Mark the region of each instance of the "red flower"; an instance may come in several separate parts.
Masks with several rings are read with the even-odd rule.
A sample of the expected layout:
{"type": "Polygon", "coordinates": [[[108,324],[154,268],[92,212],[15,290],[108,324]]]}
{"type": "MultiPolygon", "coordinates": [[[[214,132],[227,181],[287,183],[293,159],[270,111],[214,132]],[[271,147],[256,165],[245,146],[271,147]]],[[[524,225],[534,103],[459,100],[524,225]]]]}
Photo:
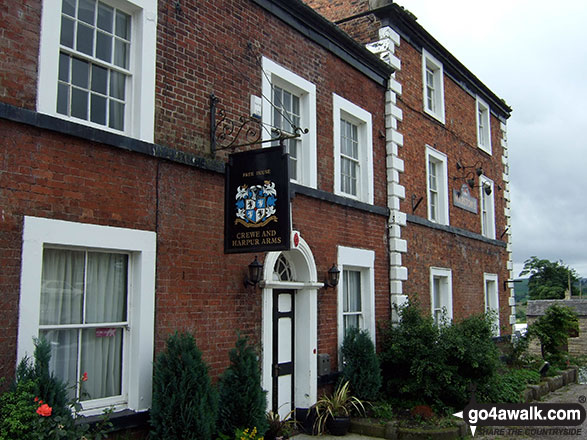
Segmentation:
{"type": "Polygon", "coordinates": [[[37,413],[38,414],[44,417],[46,417],[51,416],[52,412],[52,408],[47,404],[43,404],[39,406],[36,411],[37,413]]]}
{"type": "Polygon", "coordinates": [[[81,380],[83,382],[87,381],[88,379],[88,377],[87,372],[84,372],[82,377],[81,380]]]}
{"type": "Polygon", "coordinates": [[[34,400],[34,402],[39,402],[40,398],[39,400],[39,397],[35,397],[34,400]]]}

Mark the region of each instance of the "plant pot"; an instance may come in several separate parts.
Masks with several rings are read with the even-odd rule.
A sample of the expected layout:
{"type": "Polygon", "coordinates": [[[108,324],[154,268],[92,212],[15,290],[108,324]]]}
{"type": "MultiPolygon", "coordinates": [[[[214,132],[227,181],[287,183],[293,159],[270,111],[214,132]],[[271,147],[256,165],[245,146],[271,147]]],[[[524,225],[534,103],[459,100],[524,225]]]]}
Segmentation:
{"type": "Polygon", "coordinates": [[[327,428],[331,435],[338,436],[343,436],[347,434],[350,426],[350,417],[335,417],[333,418],[329,418],[326,424],[327,428]]]}

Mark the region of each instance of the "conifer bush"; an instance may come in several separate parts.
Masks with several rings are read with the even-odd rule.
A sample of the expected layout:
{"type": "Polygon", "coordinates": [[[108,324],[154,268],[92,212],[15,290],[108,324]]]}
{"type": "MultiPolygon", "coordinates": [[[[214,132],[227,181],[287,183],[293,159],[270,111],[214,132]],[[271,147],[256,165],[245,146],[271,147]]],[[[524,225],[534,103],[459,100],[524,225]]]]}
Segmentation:
{"type": "Polygon", "coordinates": [[[262,435],[268,428],[266,416],[266,393],[261,386],[260,368],[257,355],[254,349],[248,342],[247,338],[239,336],[235,347],[229,353],[230,365],[219,379],[219,398],[218,429],[219,433],[230,436],[238,429],[249,428],[255,428],[262,435]]]}
{"type": "Polygon", "coordinates": [[[158,355],[154,366],[153,387],[153,401],[150,415],[151,433],[151,438],[165,440],[211,440],[215,432],[215,424],[217,413],[217,395],[211,383],[208,373],[208,369],[202,358],[201,354],[192,335],[185,333],[175,333],[168,338],[165,350],[158,355]]]}
{"type": "Polygon", "coordinates": [[[371,401],[377,400],[381,384],[381,373],[379,360],[376,354],[374,345],[368,332],[354,327],[348,329],[342,343],[341,350],[343,363],[342,376],[342,382],[349,382],[352,394],[360,400],[371,401]]]}

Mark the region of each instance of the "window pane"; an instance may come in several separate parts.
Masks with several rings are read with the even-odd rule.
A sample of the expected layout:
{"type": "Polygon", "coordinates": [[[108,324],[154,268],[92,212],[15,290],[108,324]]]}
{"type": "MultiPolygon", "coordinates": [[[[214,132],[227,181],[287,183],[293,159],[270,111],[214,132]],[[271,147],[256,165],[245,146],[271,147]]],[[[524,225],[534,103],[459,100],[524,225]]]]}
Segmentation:
{"type": "Polygon", "coordinates": [[[58,84],[57,108],[57,112],[61,114],[68,115],[69,101],[69,90],[70,90],[69,86],[61,83],[58,84]]]}
{"type": "Polygon", "coordinates": [[[61,24],[60,44],[67,47],[73,48],[74,36],[74,21],[62,15],[61,24]]]}
{"type": "Polygon", "coordinates": [[[120,130],[124,130],[124,104],[117,102],[111,100],[109,107],[109,127],[120,130]]]}
{"type": "Polygon", "coordinates": [[[352,328],[359,328],[360,326],[360,315],[345,315],[343,318],[344,322],[344,326],[345,334],[345,336],[348,329],[352,328]]]}
{"type": "Polygon", "coordinates": [[[51,349],[50,370],[56,377],[70,386],[67,389],[70,398],[74,398],[76,389],[72,388],[78,380],[78,339],[79,331],[75,329],[69,329],[67,330],[60,330],[40,331],[39,336],[44,338],[50,343],[51,349]]]}
{"type": "Polygon", "coordinates": [[[75,17],[75,0],[63,0],[62,3],[62,13],[70,16],[75,17]]]}
{"type": "Polygon", "coordinates": [[[84,270],[85,260],[84,252],[67,250],[45,249],[43,255],[40,321],[40,325],[57,324],[81,324],[83,297],[84,270]]]}
{"type": "Polygon", "coordinates": [[[106,117],[107,99],[101,95],[91,94],[90,113],[90,121],[98,124],[105,125],[106,123],[106,117]]]}
{"type": "Polygon", "coordinates": [[[110,84],[110,96],[124,101],[125,93],[125,79],[126,79],[125,75],[118,72],[111,71],[110,84]]]}
{"type": "Polygon", "coordinates": [[[102,3],[99,3],[98,10],[98,14],[97,27],[109,33],[113,33],[113,25],[114,9],[102,3]]]}
{"type": "Polygon", "coordinates": [[[78,23],[77,29],[76,46],[77,50],[88,55],[93,56],[93,47],[94,29],[85,25],[81,23],[78,23]]]}
{"type": "Polygon", "coordinates": [[[123,331],[121,328],[101,328],[97,329],[87,329],[82,331],[82,347],[81,372],[87,372],[88,380],[82,384],[82,391],[81,400],[86,400],[121,395],[122,364],[122,353],[123,331]]]}
{"type": "Polygon", "coordinates": [[[73,116],[82,119],[88,119],[88,93],[85,91],[76,88],[72,88],[71,116],[73,116]]]}
{"type": "Polygon", "coordinates": [[[108,70],[99,66],[92,65],[91,90],[102,94],[107,95],[108,70]]]}
{"type": "Polygon", "coordinates": [[[120,11],[116,11],[116,36],[123,38],[130,41],[130,31],[131,29],[130,16],[120,11]]]}
{"type": "Polygon", "coordinates": [[[111,62],[112,56],[112,36],[100,32],[97,33],[96,52],[96,56],[97,58],[107,62],[111,62]]]}
{"type": "Polygon", "coordinates": [[[69,76],[69,68],[70,58],[67,54],[60,53],[59,62],[59,70],[58,79],[61,81],[68,82],[70,81],[69,76]]]}
{"type": "Polygon", "coordinates": [[[127,255],[121,254],[95,253],[88,252],[88,259],[86,288],[86,323],[113,322],[122,322],[126,321],[127,275],[127,255]]]}
{"type": "Polygon", "coordinates": [[[117,39],[115,41],[115,45],[114,64],[120,67],[124,68],[128,68],[128,52],[129,44],[117,39]]]}
{"type": "Polygon", "coordinates": [[[95,5],[95,0],[79,0],[78,19],[89,24],[94,25],[95,5]]]}
{"type": "Polygon", "coordinates": [[[87,89],[89,85],[89,63],[77,58],[72,58],[72,84],[87,89]]]}

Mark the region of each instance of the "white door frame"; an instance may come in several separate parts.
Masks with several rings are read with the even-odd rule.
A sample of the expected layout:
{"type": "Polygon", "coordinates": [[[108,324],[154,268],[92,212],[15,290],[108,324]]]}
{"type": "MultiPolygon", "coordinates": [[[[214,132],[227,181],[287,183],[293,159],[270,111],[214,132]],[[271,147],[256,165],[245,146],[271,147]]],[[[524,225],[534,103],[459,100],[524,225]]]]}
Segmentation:
{"type": "Polygon", "coordinates": [[[323,282],[318,282],[315,262],[310,248],[305,241],[298,235],[299,241],[296,247],[293,243],[291,250],[283,252],[293,267],[296,279],[288,282],[274,280],[274,267],[281,252],[269,252],[265,257],[263,269],[263,278],[260,284],[262,291],[263,304],[262,319],[262,387],[267,393],[268,408],[272,401],[272,339],[273,335],[272,322],[273,300],[273,289],[291,289],[296,291],[294,296],[295,302],[294,397],[295,406],[299,408],[309,408],[317,401],[317,298],[318,290],[324,286],[323,282]]]}

